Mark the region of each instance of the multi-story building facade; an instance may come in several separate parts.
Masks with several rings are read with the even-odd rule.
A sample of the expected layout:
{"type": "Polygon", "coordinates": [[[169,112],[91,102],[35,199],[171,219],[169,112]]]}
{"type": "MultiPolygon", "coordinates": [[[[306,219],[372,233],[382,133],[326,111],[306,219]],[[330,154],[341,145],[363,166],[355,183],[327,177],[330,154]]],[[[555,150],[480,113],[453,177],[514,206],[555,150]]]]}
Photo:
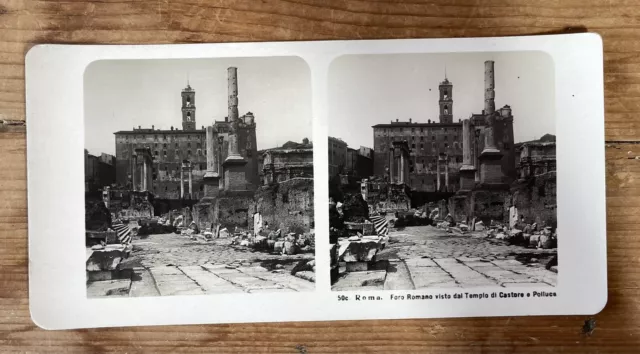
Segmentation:
{"type": "MultiPolygon", "coordinates": [[[[462,121],[453,122],[453,83],[446,78],[439,84],[439,121],[415,122],[411,120],[402,122],[397,119],[387,124],[378,124],[373,126],[374,149],[373,155],[374,167],[374,175],[390,178],[390,158],[394,142],[406,142],[409,149],[409,159],[408,163],[409,177],[403,180],[412,190],[426,192],[454,192],[460,189],[460,170],[463,162],[462,121]]],[[[484,131],[487,116],[495,116],[493,134],[499,150],[503,153],[502,168],[506,184],[515,178],[515,152],[513,146],[513,119],[510,106],[506,106],[498,110],[487,109],[488,105],[493,107],[493,62],[486,62],[485,67],[485,89],[492,97],[481,114],[472,114],[470,119],[473,130],[473,162],[476,169],[476,181],[480,180],[477,157],[484,148],[484,131]]]]}
{"type": "Polygon", "coordinates": [[[347,143],[340,139],[332,137],[328,137],[328,143],[329,175],[329,179],[341,173],[343,173],[346,168],[347,160],[347,143]]]}
{"type": "MultiPolygon", "coordinates": [[[[122,188],[129,188],[135,190],[144,190],[139,178],[135,177],[136,149],[145,148],[151,151],[152,162],[151,183],[147,185],[148,191],[154,194],[156,198],[167,199],[201,199],[204,195],[204,187],[203,178],[207,169],[207,161],[206,132],[204,126],[200,129],[196,129],[196,97],[194,89],[188,85],[181,93],[182,129],[172,127],[167,130],[140,127],[127,131],[115,131],[116,157],[116,183],[122,188]]],[[[245,174],[248,189],[255,189],[259,184],[256,127],[254,115],[250,111],[238,119],[237,137],[239,153],[246,159],[245,174]]],[[[218,161],[225,161],[228,154],[229,134],[231,127],[228,117],[221,121],[215,121],[213,125],[218,133],[218,161]]]]}

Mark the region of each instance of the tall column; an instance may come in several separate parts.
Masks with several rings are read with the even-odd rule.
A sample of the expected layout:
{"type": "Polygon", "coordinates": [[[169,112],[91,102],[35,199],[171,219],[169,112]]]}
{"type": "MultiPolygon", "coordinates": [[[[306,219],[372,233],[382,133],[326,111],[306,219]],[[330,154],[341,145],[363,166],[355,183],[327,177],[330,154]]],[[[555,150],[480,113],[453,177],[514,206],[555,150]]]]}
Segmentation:
{"type": "Polygon", "coordinates": [[[488,115],[495,113],[495,104],[494,100],[495,96],[494,86],[495,88],[494,67],[494,61],[485,61],[485,79],[484,77],[485,85],[485,106],[484,113],[488,115]]]}
{"type": "Polygon", "coordinates": [[[190,163],[188,166],[188,171],[189,195],[190,198],[193,198],[192,179],[192,167],[190,163]]]}
{"type": "Polygon", "coordinates": [[[146,155],[145,157],[143,157],[142,185],[143,183],[142,189],[143,191],[147,191],[148,189],[148,173],[147,160],[146,155]]]}
{"type": "Polygon", "coordinates": [[[476,169],[474,165],[476,163],[471,159],[474,154],[475,142],[475,133],[474,129],[471,125],[470,119],[466,119],[462,121],[463,145],[463,163],[460,169],[460,191],[467,191],[473,189],[475,185],[475,174],[476,169]]]}
{"type": "Polygon", "coordinates": [[[233,67],[228,67],[228,117],[231,124],[231,133],[229,136],[229,153],[228,158],[240,158],[237,135],[238,131],[238,121],[239,117],[238,110],[238,96],[237,73],[237,68],[233,67]]]}
{"type": "Polygon", "coordinates": [[[405,183],[405,159],[404,152],[405,151],[401,150],[400,167],[400,175],[399,173],[400,179],[399,183],[405,183]]]}
{"type": "Polygon", "coordinates": [[[445,172],[445,191],[449,192],[449,160],[448,155],[445,154],[444,166],[445,172]]]}
{"type": "Polygon", "coordinates": [[[217,133],[215,130],[214,126],[208,126],[206,129],[206,138],[207,160],[207,172],[218,174],[218,158],[217,154],[218,150],[217,147],[218,143],[217,138],[217,133]]]}
{"type": "Polygon", "coordinates": [[[238,139],[238,125],[239,121],[238,114],[238,95],[237,72],[237,68],[231,66],[228,70],[228,117],[231,123],[231,130],[229,134],[229,153],[223,164],[224,185],[225,191],[242,191],[247,190],[248,185],[246,176],[245,167],[247,161],[239,154],[238,139]]]}
{"type": "Polygon", "coordinates": [[[133,154],[132,157],[132,169],[131,173],[132,179],[132,189],[133,191],[137,191],[137,180],[136,176],[138,172],[137,171],[137,154],[133,154]]]}
{"type": "Polygon", "coordinates": [[[183,199],[184,197],[184,178],[183,167],[181,163],[179,167],[180,169],[180,198],[183,199]]]}
{"type": "Polygon", "coordinates": [[[393,183],[394,177],[394,168],[395,170],[394,161],[394,148],[390,148],[389,153],[389,182],[392,183],[393,183]]]}
{"type": "Polygon", "coordinates": [[[438,152],[437,155],[436,159],[437,163],[437,167],[436,165],[437,173],[436,190],[436,191],[440,191],[440,157],[438,152]]]}
{"type": "Polygon", "coordinates": [[[217,132],[214,126],[208,126],[206,129],[207,169],[203,177],[204,189],[204,198],[212,198],[217,196],[220,189],[219,161],[218,150],[218,137],[217,132]]]}

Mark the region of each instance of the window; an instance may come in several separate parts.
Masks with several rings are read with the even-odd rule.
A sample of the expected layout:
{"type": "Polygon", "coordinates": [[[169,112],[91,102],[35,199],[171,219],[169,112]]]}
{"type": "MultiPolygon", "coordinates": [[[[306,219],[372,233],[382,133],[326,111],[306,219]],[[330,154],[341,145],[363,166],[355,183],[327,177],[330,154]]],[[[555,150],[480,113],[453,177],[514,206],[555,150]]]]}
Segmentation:
{"type": "Polygon", "coordinates": [[[191,150],[188,150],[187,152],[187,156],[189,156],[190,158],[191,154],[191,150]]]}
{"type": "Polygon", "coordinates": [[[421,134],[423,132],[423,128],[421,126],[420,130],[421,134]]]}
{"type": "Polygon", "coordinates": [[[424,144],[420,144],[420,149],[423,150],[424,150],[424,144]]]}
{"type": "Polygon", "coordinates": [[[197,148],[200,149],[201,147],[201,143],[197,143],[197,148]]]}
{"type": "Polygon", "coordinates": [[[415,128],[411,128],[411,131],[412,133],[415,132],[415,128]]]}
{"type": "Polygon", "coordinates": [[[179,148],[179,144],[177,143],[175,143],[175,148],[178,149],[179,148]]]}
{"type": "Polygon", "coordinates": [[[191,146],[190,141],[188,144],[187,142],[187,147],[190,148],[191,146]]]}
{"type": "Polygon", "coordinates": [[[415,149],[416,145],[414,144],[412,144],[412,149],[415,149]]]}
{"type": "Polygon", "coordinates": [[[163,144],[163,148],[166,149],[167,148],[167,144],[165,144],[167,143],[163,144]]]}
{"type": "Polygon", "coordinates": [[[448,114],[448,105],[445,105],[444,108],[444,114],[448,114]]]}
{"type": "Polygon", "coordinates": [[[424,138],[422,135],[420,138],[420,141],[423,141],[424,139],[424,138]]]}
{"type": "Polygon", "coordinates": [[[158,146],[158,145],[156,142],[154,145],[154,148],[157,148],[158,146]]]}
{"type": "Polygon", "coordinates": [[[510,148],[508,143],[503,143],[504,148],[505,150],[509,150],[510,148]]]}
{"type": "MultiPolygon", "coordinates": [[[[163,155],[166,159],[167,155],[167,151],[165,149],[163,152],[163,155]]],[[[166,166],[165,169],[166,171],[166,166]]]]}
{"type": "Polygon", "coordinates": [[[154,152],[155,157],[156,156],[160,155],[159,154],[157,150],[155,151],[154,152]]]}
{"type": "Polygon", "coordinates": [[[435,135],[433,135],[432,138],[433,141],[435,141],[435,135]]]}

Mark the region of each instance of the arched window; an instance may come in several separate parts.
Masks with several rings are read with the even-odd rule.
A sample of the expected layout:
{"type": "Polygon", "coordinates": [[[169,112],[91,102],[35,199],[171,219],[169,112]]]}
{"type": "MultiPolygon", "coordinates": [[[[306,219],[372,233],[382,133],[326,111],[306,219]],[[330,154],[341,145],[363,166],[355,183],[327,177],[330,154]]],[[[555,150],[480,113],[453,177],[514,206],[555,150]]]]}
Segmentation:
{"type": "Polygon", "coordinates": [[[444,114],[448,114],[448,105],[445,105],[444,108],[444,114]]]}

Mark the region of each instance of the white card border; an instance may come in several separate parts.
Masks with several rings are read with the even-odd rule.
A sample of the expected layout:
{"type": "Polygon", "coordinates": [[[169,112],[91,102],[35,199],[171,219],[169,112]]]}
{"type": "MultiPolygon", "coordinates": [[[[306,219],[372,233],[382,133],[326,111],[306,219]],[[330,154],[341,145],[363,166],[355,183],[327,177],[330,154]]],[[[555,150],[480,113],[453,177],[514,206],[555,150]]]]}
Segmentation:
{"type": "MultiPolygon", "coordinates": [[[[602,40],[598,34],[586,34],[491,38],[385,40],[314,42],[289,42],[122,46],[37,45],[26,54],[27,152],[29,251],[29,294],[31,317],[38,326],[49,329],[146,325],[419,318],[496,316],[594,314],[603,308],[607,300],[606,231],[603,71],[602,40]],[[332,60],[339,56],[353,54],[498,52],[502,51],[544,51],[553,58],[555,67],[556,98],[559,272],[555,298],[494,300],[388,301],[389,291],[367,291],[365,295],[382,295],[386,300],[373,302],[337,301],[337,295],[355,292],[330,292],[328,243],[319,242],[316,246],[317,292],[297,293],[181,296],[107,299],[86,299],[84,263],[84,188],[83,175],[84,128],[83,73],[92,61],[108,59],[185,59],[189,58],[298,56],[306,60],[311,69],[315,172],[316,240],[328,240],[328,201],[327,174],[327,70],[332,60]]],[[[473,288],[472,292],[493,291],[497,288],[473,288]]],[[[410,291],[415,294],[438,291],[410,291]]],[[[455,293],[453,288],[441,292],[455,293]]]]}

